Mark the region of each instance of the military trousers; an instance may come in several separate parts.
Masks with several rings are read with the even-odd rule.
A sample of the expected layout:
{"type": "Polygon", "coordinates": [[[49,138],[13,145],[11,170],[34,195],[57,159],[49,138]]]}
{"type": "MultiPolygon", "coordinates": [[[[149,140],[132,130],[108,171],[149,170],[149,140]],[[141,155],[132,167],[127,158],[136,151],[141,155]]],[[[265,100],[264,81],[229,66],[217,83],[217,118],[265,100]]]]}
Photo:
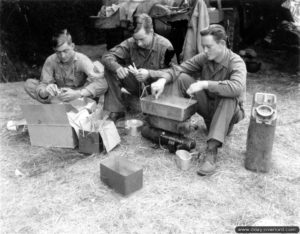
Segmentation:
{"type": "MultiPolygon", "coordinates": [[[[203,90],[195,93],[193,99],[197,100],[197,113],[202,116],[205,122],[208,132],[208,140],[213,139],[218,141],[223,144],[228,131],[232,126],[240,121],[245,117],[245,113],[243,109],[239,104],[237,98],[232,98],[222,97],[210,92],[207,90],[203,90]]],[[[186,93],[186,91],[192,83],[196,82],[194,78],[186,74],[183,73],[178,76],[177,83],[179,91],[179,95],[183,97],[190,98],[186,93]]]]}
{"type": "MultiPolygon", "coordinates": [[[[108,90],[105,95],[104,102],[104,110],[112,112],[126,112],[126,100],[124,100],[121,89],[123,88],[127,90],[131,95],[138,97],[145,96],[147,91],[149,95],[151,92],[151,84],[155,81],[150,79],[143,83],[139,82],[131,73],[125,79],[119,79],[116,74],[110,71],[105,70],[105,78],[108,84],[108,90]]],[[[171,84],[167,84],[163,93],[163,95],[179,95],[178,86],[175,82],[171,84]]]]}

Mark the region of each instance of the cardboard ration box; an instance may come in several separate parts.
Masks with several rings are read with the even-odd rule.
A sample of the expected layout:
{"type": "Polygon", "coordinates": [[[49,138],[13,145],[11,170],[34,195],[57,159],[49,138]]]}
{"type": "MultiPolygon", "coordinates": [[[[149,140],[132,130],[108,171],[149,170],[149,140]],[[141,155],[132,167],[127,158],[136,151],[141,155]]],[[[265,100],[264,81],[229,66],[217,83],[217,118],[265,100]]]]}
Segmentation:
{"type": "Polygon", "coordinates": [[[74,129],[70,126],[67,114],[73,107],[69,104],[31,104],[29,105],[21,105],[22,112],[27,122],[31,145],[36,146],[51,147],[74,148],[78,145],[78,140],[74,129]]]}

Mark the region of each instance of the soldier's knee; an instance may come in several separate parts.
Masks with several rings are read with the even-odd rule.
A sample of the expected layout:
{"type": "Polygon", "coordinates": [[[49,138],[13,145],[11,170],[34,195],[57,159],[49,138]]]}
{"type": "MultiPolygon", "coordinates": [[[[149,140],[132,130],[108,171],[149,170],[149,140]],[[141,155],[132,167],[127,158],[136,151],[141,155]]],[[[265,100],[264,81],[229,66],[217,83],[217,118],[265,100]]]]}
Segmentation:
{"type": "Polygon", "coordinates": [[[178,77],[178,79],[180,82],[191,81],[194,79],[189,75],[185,73],[181,73],[178,77]]]}
{"type": "Polygon", "coordinates": [[[178,82],[179,86],[184,87],[189,87],[191,84],[195,82],[195,79],[189,75],[184,73],[181,73],[178,77],[178,82]]]}
{"type": "Polygon", "coordinates": [[[34,88],[39,85],[39,81],[35,79],[27,79],[25,82],[24,86],[25,90],[28,90],[34,88]]]}
{"type": "Polygon", "coordinates": [[[33,98],[36,99],[36,89],[40,82],[38,80],[34,79],[28,79],[25,81],[24,88],[24,89],[27,93],[28,94],[33,98]]]}

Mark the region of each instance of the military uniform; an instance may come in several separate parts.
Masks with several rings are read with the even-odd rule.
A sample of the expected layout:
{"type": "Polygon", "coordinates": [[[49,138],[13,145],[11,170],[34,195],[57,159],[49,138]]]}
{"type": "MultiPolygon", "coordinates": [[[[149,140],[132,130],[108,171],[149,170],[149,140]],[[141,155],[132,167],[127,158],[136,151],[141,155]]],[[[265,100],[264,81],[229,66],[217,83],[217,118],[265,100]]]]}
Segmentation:
{"type": "Polygon", "coordinates": [[[123,87],[133,95],[140,96],[143,90],[143,85],[148,85],[155,81],[162,76],[163,71],[157,71],[160,69],[168,68],[171,63],[177,63],[173,47],[169,40],[157,34],[154,34],[151,49],[146,49],[140,48],[132,37],[124,41],[110,50],[107,54],[103,56],[102,61],[105,67],[105,75],[109,88],[106,94],[105,93],[104,109],[113,112],[124,112],[125,110],[121,89],[123,87]],[[126,66],[133,65],[133,62],[138,69],[141,68],[148,69],[150,77],[146,80],[145,84],[141,84],[131,73],[124,79],[118,79],[116,71],[122,66],[126,66]]]}
{"type": "Polygon", "coordinates": [[[173,68],[169,72],[173,80],[177,79],[177,83],[179,87],[180,95],[184,97],[188,97],[186,91],[190,85],[198,80],[204,80],[208,81],[208,89],[194,93],[194,99],[197,100],[197,112],[203,117],[208,129],[208,140],[213,139],[223,143],[230,127],[244,118],[244,110],[243,106],[246,96],[246,79],[247,71],[244,61],[236,54],[226,48],[225,54],[219,63],[213,61],[209,61],[204,53],[201,53],[173,68]]]}
{"type": "Polygon", "coordinates": [[[95,73],[98,75],[94,69],[94,65],[92,61],[85,55],[81,53],[75,52],[74,57],[72,60],[66,63],[61,63],[56,54],[50,55],[46,60],[43,66],[40,81],[33,79],[28,79],[25,84],[25,91],[33,98],[37,100],[42,103],[50,103],[51,96],[46,98],[42,98],[39,94],[45,90],[48,84],[54,83],[60,88],[64,88],[66,87],[74,89],[80,89],[84,88],[90,92],[92,98],[98,97],[106,92],[107,88],[107,83],[103,76],[103,72],[96,77],[95,73]]]}

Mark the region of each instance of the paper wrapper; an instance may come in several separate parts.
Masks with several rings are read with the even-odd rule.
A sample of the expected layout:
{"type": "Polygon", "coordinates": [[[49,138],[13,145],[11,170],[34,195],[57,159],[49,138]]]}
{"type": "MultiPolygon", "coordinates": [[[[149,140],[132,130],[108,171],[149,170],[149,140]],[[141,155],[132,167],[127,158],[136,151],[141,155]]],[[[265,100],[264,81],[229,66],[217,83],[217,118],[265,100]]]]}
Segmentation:
{"type": "Polygon", "coordinates": [[[113,121],[107,120],[99,127],[99,132],[101,136],[102,140],[107,152],[109,152],[118,145],[121,141],[119,134],[115,125],[113,121]]]}
{"type": "Polygon", "coordinates": [[[90,115],[87,109],[84,109],[78,112],[77,113],[72,111],[68,112],[67,113],[70,125],[73,127],[78,137],[79,137],[79,131],[80,129],[86,131],[91,131],[92,127],[92,124],[90,119],[90,115]]]}

